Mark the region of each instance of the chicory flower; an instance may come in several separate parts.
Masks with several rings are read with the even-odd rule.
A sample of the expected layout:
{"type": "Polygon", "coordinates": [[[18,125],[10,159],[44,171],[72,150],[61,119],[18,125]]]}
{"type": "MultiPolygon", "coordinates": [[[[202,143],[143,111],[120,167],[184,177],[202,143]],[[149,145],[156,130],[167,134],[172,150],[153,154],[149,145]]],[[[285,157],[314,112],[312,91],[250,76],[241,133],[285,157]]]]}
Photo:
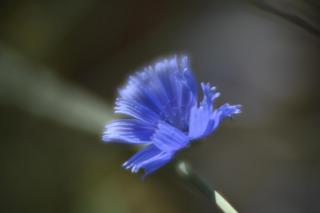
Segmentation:
{"type": "Polygon", "coordinates": [[[214,106],[214,101],[220,94],[208,83],[201,83],[203,98],[199,102],[198,95],[197,83],[190,68],[187,56],[175,56],[170,58],[157,61],[153,64],[130,76],[125,86],[119,90],[114,109],[115,113],[126,115],[129,118],[117,119],[106,125],[103,137],[103,141],[108,142],[114,142],[132,144],[142,144],[145,146],[122,165],[126,169],[130,169],[134,173],[138,172],[140,169],[144,169],[144,176],[148,175],[161,167],[170,161],[177,152],[189,146],[191,141],[202,138],[212,133],[219,125],[224,118],[240,113],[240,105],[231,105],[226,103],[216,109],[214,106]]]}

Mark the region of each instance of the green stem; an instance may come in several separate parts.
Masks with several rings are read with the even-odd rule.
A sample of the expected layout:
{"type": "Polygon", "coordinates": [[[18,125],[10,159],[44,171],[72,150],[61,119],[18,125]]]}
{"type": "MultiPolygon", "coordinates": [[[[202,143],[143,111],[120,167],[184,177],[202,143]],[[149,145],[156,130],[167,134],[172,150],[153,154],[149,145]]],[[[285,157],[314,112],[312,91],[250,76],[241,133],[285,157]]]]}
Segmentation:
{"type": "Polygon", "coordinates": [[[234,209],[231,205],[219,192],[215,190],[207,183],[195,172],[193,170],[190,164],[189,164],[184,161],[178,161],[176,165],[176,170],[179,176],[185,180],[185,181],[191,185],[196,188],[211,201],[213,201],[215,205],[216,206],[225,213],[238,213],[238,211],[234,209]]]}

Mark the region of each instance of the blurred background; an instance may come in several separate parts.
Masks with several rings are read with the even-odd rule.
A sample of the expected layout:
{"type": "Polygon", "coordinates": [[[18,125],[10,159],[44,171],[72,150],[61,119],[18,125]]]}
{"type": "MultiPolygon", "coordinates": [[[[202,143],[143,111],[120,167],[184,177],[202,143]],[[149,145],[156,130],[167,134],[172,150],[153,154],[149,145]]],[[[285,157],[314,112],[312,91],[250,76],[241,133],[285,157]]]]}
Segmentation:
{"type": "Polygon", "coordinates": [[[139,175],[133,175],[119,166],[132,155],[132,147],[115,144],[102,144],[101,139],[104,123],[113,118],[112,109],[117,87],[123,84],[129,74],[158,58],[181,53],[188,54],[191,59],[191,65],[198,80],[204,80],[213,83],[222,94],[219,103],[227,102],[243,104],[243,113],[232,120],[227,120],[216,133],[205,139],[204,143],[183,152],[180,156],[188,160],[199,174],[213,186],[222,192],[240,212],[319,212],[320,175],[319,88],[320,49],[319,38],[319,2],[315,0],[243,1],[190,1],[68,0],[27,1],[12,0],[0,2],[0,105],[1,111],[0,160],[0,212],[9,212],[124,213],[218,212],[211,202],[194,189],[181,182],[168,166],[142,181],[139,175]]]}

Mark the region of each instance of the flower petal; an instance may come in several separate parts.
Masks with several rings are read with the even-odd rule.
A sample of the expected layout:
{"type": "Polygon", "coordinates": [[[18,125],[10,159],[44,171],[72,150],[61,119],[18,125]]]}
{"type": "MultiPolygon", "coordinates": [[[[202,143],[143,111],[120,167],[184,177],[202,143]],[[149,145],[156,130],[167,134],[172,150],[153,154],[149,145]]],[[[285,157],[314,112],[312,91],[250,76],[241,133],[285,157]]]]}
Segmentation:
{"type": "Polygon", "coordinates": [[[184,57],[178,58],[179,57],[174,57],[167,60],[161,61],[155,64],[154,69],[157,77],[163,86],[166,92],[166,97],[168,97],[168,101],[165,107],[162,112],[162,118],[174,126],[182,130],[186,130],[187,129],[190,112],[191,107],[197,102],[197,89],[196,82],[193,76],[189,66],[188,58],[184,57]]]}
{"type": "Polygon", "coordinates": [[[119,90],[119,95],[117,99],[117,103],[115,108],[115,112],[125,114],[144,121],[154,123],[158,120],[164,120],[181,129],[187,129],[190,111],[191,107],[197,102],[197,95],[196,82],[189,67],[188,61],[187,57],[172,57],[172,58],[161,60],[157,62],[152,66],[147,67],[142,71],[137,73],[130,77],[126,86],[119,90]]]}
{"type": "Polygon", "coordinates": [[[193,108],[191,113],[189,131],[189,135],[190,139],[198,139],[206,136],[213,132],[226,117],[231,117],[236,114],[238,114],[241,112],[240,107],[241,109],[241,105],[230,105],[227,103],[217,108],[213,113],[209,111],[209,110],[202,107],[197,108],[193,108]]]}
{"type": "Polygon", "coordinates": [[[210,122],[210,118],[212,113],[209,109],[202,107],[203,106],[198,107],[195,105],[191,110],[189,126],[189,130],[188,135],[191,141],[192,140],[197,139],[203,137],[204,134],[205,136],[206,130],[210,122]]]}
{"type": "Polygon", "coordinates": [[[201,104],[202,106],[211,110],[212,110],[214,102],[214,100],[220,96],[220,93],[215,91],[216,88],[211,86],[210,83],[207,83],[201,82],[201,86],[203,93],[203,98],[201,102],[201,104]]]}
{"type": "Polygon", "coordinates": [[[143,105],[139,103],[134,100],[129,100],[121,98],[117,98],[115,105],[115,113],[125,114],[137,119],[143,121],[151,123],[156,123],[160,118],[160,116],[153,111],[143,105]]]}
{"type": "Polygon", "coordinates": [[[153,172],[155,171],[165,164],[171,160],[174,153],[167,153],[160,150],[160,149],[153,145],[149,145],[138,152],[134,155],[127,161],[122,166],[126,169],[131,169],[132,173],[137,173],[141,168],[145,170],[144,176],[148,175],[153,172]]]}
{"type": "Polygon", "coordinates": [[[215,91],[215,87],[213,87],[208,83],[206,84],[202,82],[201,85],[203,93],[203,98],[200,104],[200,106],[194,105],[191,109],[189,123],[189,132],[188,134],[191,140],[200,138],[206,135],[210,132],[211,123],[212,123],[211,119],[213,112],[213,103],[216,98],[220,96],[220,93],[219,93],[215,91]]]}
{"type": "Polygon", "coordinates": [[[159,122],[159,123],[155,132],[151,139],[154,145],[164,152],[174,152],[181,149],[185,147],[189,144],[189,139],[187,135],[178,129],[165,122],[159,122]]]}
{"type": "Polygon", "coordinates": [[[119,120],[115,120],[110,123],[106,125],[105,130],[103,136],[103,140],[107,142],[112,141],[116,141],[120,142],[137,144],[146,143],[150,143],[150,139],[153,134],[155,130],[155,127],[145,122],[139,120],[133,119],[117,119],[119,120]]]}
{"type": "Polygon", "coordinates": [[[209,131],[210,133],[215,129],[217,128],[221,121],[223,121],[223,119],[227,117],[231,117],[234,115],[241,113],[241,105],[231,105],[227,103],[221,106],[216,110],[215,111],[211,117],[212,125],[211,129],[209,126],[209,131]]]}

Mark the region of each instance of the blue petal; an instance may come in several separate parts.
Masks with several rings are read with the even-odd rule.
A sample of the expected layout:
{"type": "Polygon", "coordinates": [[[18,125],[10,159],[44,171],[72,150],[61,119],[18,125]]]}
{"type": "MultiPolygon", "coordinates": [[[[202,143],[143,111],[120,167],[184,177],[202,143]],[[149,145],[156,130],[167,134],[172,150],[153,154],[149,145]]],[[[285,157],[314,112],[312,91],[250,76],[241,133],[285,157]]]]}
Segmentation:
{"type": "Polygon", "coordinates": [[[115,113],[124,114],[128,115],[139,120],[151,123],[156,123],[160,118],[160,116],[148,108],[141,104],[133,100],[128,100],[121,98],[117,98],[115,105],[115,113]]]}
{"type": "Polygon", "coordinates": [[[146,162],[143,166],[144,172],[143,178],[150,174],[154,172],[166,164],[171,161],[174,155],[174,153],[166,153],[164,152],[158,156],[157,157],[157,158],[152,160],[147,163],[146,162]]]}
{"type": "Polygon", "coordinates": [[[131,169],[132,173],[137,173],[140,169],[144,169],[145,173],[144,176],[145,176],[155,171],[168,162],[172,159],[174,153],[170,153],[164,152],[159,149],[155,146],[153,145],[149,145],[138,152],[134,155],[127,161],[122,166],[126,169],[131,169]]]}
{"type": "Polygon", "coordinates": [[[181,149],[186,147],[189,143],[189,139],[187,135],[178,129],[165,122],[159,122],[157,129],[151,139],[156,147],[165,152],[174,152],[181,149]]]}
{"type": "Polygon", "coordinates": [[[115,110],[115,112],[125,114],[144,121],[154,123],[158,120],[165,120],[178,128],[186,130],[188,126],[189,115],[191,107],[197,102],[197,95],[196,82],[189,67],[188,61],[187,57],[173,57],[171,58],[158,61],[152,66],[147,67],[142,71],[135,74],[130,77],[126,86],[119,90],[119,95],[115,110]]]}
{"type": "MultiPolygon", "coordinates": [[[[146,77],[142,77],[147,73],[141,72],[143,73],[137,73],[136,75],[130,76],[127,85],[123,88],[119,90],[119,94],[118,99],[123,100],[132,105],[135,105],[135,103],[139,103],[146,108],[156,114],[159,115],[161,111],[161,105],[164,104],[159,101],[161,101],[154,92],[149,89],[149,86],[147,82],[144,81],[146,77]]],[[[133,113],[129,111],[130,112],[124,112],[131,117],[133,113]]],[[[120,101],[117,107],[121,107],[122,103],[120,101]]],[[[141,114],[143,113],[142,111],[141,114]]]]}
{"type": "Polygon", "coordinates": [[[210,133],[211,132],[218,127],[218,126],[223,119],[227,117],[231,117],[234,115],[241,113],[241,109],[240,111],[241,105],[231,105],[227,103],[221,106],[216,110],[215,111],[211,117],[212,125],[212,126],[213,127],[209,128],[210,133]]]}
{"type": "Polygon", "coordinates": [[[198,107],[195,105],[191,110],[190,120],[189,125],[189,130],[188,135],[191,141],[192,140],[197,139],[203,137],[206,133],[206,131],[208,127],[210,122],[210,118],[212,114],[211,110],[202,106],[198,107]]]}
{"type": "Polygon", "coordinates": [[[210,128],[212,124],[212,119],[211,119],[213,112],[212,107],[213,109],[213,103],[216,98],[219,97],[220,93],[216,92],[214,87],[213,87],[208,83],[206,84],[202,82],[201,85],[203,93],[203,98],[200,104],[200,106],[194,105],[191,110],[190,114],[189,125],[189,132],[188,134],[191,140],[200,138],[208,134],[211,130],[210,128]]]}
{"type": "Polygon", "coordinates": [[[189,67],[189,65],[187,57],[182,57],[180,58],[174,57],[167,60],[164,60],[157,63],[154,68],[157,77],[165,89],[168,100],[166,107],[162,110],[162,118],[174,126],[182,130],[187,130],[189,117],[191,108],[197,101],[197,91],[196,82],[189,67]]]}
{"type": "Polygon", "coordinates": [[[192,71],[190,67],[189,60],[187,56],[182,56],[181,59],[180,63],[180,67],[183,72],[184,78],[187,83],[186,84],[190,90],[194,97],[197,97],[197,83],[193,75],[192,71]]]}
{"type": "Polygon", "coordinates": [[[219,125],[223,119],[227,117],[231,117],[236,114],[238,114],[241,112],[240,107],[241,109],[241,105],[234,105],[224,104],[212,113],[208,110],[205,109],[201,107],[197,108],[194,108],[191,113],[189,132],[189,135],[190,139],[198,139],[206,136],[213,132],[219,125]]]}
{"type": "Polygon", "coordinates": [[[220,93],[215,91],[216,88],[211,86],[210,83],[206,83],[202,82],[201,85],[203,93],[203,98],[201,104],[202,106],[211,110],[212,110],[214,100],[220,96],[220,93]]]}
{"type": "Polygon", "coordinates": [[[153,134],[155,130],[155,126],[153,126],[145,122],[139,120],[133,119],[118,119],[120,120],[115,120],[110,123],[106,125],[104,133],[102,139],[107,142],[112,141],[116,141],[120,142],[137,144],[146,143],[150,143],[150,139],[153,134]]]}

